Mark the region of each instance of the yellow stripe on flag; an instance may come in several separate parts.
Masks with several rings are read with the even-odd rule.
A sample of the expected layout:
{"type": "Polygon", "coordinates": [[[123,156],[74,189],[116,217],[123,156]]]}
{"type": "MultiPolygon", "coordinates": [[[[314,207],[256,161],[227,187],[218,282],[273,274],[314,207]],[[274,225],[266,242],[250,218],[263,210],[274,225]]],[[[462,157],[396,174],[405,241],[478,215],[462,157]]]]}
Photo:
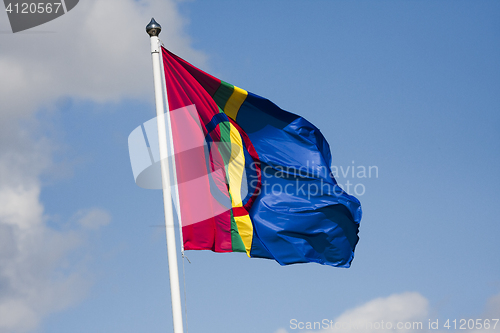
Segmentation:
{"type": "MultiPolygon", "coordinates": [[[[231,194],[232,202],[232,207],[242,207],[241,187],[244,174],[245,160],[243,144],[241,136],[238,130],[231,124],[230,125],[231,155],[229,163],[227,167],[227,173],[229,176],[229,190],[231,194]]],[[[242,240],[248,256],[250,255],[253,233],[253,227],[249,215],[245,215],[243,216],[235,216],[234,218],[236,222],[239,234],[242,240]]]]}
{"type": "Polygon", "coordinates": [[[234,120],[236,120],[236,118],[238,111],[248,95],[248,92],[242,89],[235,86],[232,94],[228,100],[227,101],[224,107],[224,112],[226,115],[234,120]]]}
{"type": "Polygon", "coordinates": [[[249,215],[244,215],[242,216],[235,216],[234,218],[236,222],[238,228],[238,232],[245,246],[246,252],[249,257],[250,257],[250,252],[252,243],[253,233],[253,227],[249,215]]]}
{"type": "Polygon", "coordinates": [[[241,188],[241,184],[244,172],[245,164],[245,158],[243,150],[243,145],[241,137],[237,129],[230,123],[230,130],[231,152],[230,160],[227,166],[227,172],[229,176],[229,186],[231,194],[233,207],[242,207],[241,188]]]}

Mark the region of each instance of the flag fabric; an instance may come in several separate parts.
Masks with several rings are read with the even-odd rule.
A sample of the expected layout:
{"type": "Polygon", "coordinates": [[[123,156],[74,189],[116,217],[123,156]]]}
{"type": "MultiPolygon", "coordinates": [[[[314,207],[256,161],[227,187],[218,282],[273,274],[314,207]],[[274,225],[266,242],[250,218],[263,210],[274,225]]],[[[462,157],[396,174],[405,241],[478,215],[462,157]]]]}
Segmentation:
{"type": "Polygon", "coordinates": [[[211,250],[217,252],[245,252],[251,257],[275,259],[281,265],[310,262],[342,267],[349,267],[354,256],[354,250],[358,240],[358,229],[361,217],[361,203],[339,187],[331,172],[331,156],[329,146],[319,129],[301,117],[281,109],[269,100],[222,81],[199,69],[162,47],[163,68],[168,101],[170,110],[195,109],[194,119],[199,126],[190,126],[176,121],[172,114],[171,123],[177,182],[189,185],[176,187],[184,246],[185,250],[211,250]],[[186,135],[200,137],[207,145],[201,154],[186,153],[182,145],[186,135]],[[197,212],[211,208],[213,216],[196,217],[197,212]],[[210,175],[201,178],[195,175],[210,175]]]}

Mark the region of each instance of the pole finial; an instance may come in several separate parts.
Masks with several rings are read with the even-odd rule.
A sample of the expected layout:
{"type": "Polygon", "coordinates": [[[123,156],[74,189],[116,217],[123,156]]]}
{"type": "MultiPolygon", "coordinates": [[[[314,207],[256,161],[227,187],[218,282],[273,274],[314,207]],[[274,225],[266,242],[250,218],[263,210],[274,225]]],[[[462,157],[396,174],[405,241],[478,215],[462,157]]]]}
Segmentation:
{"type": "Polygon", "coordinates": [[[152,18],[150,22],[146,27],[146,31],[151,37],[160,35],[161,30],[161,26],[152,18]]]}

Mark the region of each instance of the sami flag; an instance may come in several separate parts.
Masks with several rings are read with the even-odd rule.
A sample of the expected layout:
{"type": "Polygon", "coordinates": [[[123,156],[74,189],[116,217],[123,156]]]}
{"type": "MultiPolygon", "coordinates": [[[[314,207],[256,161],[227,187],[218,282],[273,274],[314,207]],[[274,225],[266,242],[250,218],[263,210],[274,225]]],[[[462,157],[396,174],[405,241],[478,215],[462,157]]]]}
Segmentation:
{"type": "Polygon", "coordinates": [[[331,172],[331,156],[329,146],[319,129],[301,117],[283,110],[269,100],[215,78],[168,51],[162,47],[163,68],[170,112],[171,136],[173,140],[175,189],[174,194],[178,217],[182,224],[183,243],[186,250],[211,250],[217,252],[246,252],[249,257],[274,259],[281,265],[310,262],[349,268],[358,239],[358,229],[361,216],[360,202],[340,189],[331,172]],[[202,142],[203,148],[193,143],[202,142]]]}

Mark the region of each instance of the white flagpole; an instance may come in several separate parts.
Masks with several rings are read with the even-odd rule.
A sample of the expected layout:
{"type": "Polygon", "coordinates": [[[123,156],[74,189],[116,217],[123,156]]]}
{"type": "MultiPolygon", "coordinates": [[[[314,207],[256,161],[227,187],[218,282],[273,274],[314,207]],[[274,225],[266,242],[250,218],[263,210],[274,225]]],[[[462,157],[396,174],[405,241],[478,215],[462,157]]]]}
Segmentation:
{"type": "MultiPolygon", "coordinates": [[[[165,121],[162,87],[161,59],[160,44],[158,36],[162,28],[153,18],[146,28],[147,33],[150,35],[154,80],[155,96],[157,117],[159,144],[163,193],[166,233],[167,249],[169,272],[174,333],[183,333],[183,326],[181,301],[177,259],[177,250],[176,245],[171,193],[169,171],[167,140],[165,121]]],[[[167,108],[168,113],[168,99],[166,99],[167,108]]]]}

